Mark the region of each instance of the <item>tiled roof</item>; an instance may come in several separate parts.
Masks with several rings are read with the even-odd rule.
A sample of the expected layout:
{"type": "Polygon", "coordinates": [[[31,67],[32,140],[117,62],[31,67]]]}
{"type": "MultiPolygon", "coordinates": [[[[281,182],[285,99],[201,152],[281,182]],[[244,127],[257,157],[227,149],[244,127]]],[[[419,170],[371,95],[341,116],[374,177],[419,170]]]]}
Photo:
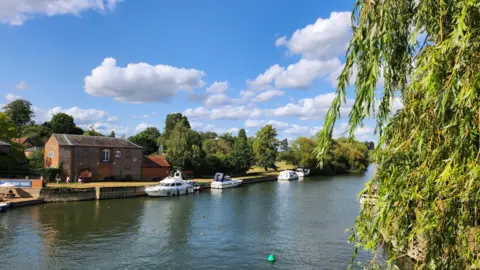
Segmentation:
{"type": "Polygon", "coordinates": [[[118,138],[97,136],[89,136],[66,134],[53,134],[59,145],[68,146],[80,146],[103,147],[128,148],[133,148],[142,149],[142,147],[122,138],[118,138]]]}
{"type": "Polygon", "coordinates": [[[15,138],[11,140],[16,143],[21,145],[28,141],[28,138],[15,138]]]}
{"type": "Polygon", "coordinates": [[[10,144],[3,141],[0,141],[0,146],[10,146],[10,144]]]}
{"type": "Polygon", "coordinates": [[[169,163],[167,161],[163,155],[156,155],[152,156],[144,156],[143,158],[142,167],[170,167],[169,163]]]}

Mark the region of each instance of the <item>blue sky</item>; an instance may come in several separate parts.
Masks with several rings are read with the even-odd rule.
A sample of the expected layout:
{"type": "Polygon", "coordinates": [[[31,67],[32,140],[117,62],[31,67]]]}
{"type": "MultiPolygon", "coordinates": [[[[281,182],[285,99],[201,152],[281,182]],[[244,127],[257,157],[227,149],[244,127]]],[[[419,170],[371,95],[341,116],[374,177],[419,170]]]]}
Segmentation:
{"type": "MultiPolygon", "coordinates": [[[[351,35],[349,15],[355,1],[272,1],[235,1],[73,0],[7,0],[0,3],[0,99],[0,105],[20,97],[30,100],[34,104],[37,122],[47,121],[53,113],[62,112],[71,114],[79,125],[86,127],[93,124],[99,131],[107,133],[114,129],[118,134],[132,135],[148,126],[156,126],[162,129],[166,113],[181,112],[188,116],[193,128],[200,131],[235,132],[244,127],[251,136],[266,123],[276,125],[280,138],[294,138],[298,136],[311,136],[322,126],[334,89],[335,78],[343,67],[345,50],[351,35]]],[[[371,121],[357,132],[358,139],[371,139],[373,128],[371,121]]],[[[351,105],[350,99],[343,109],[345,116],[351,105]]],[[[336,133],[345,125],[339,123],[336,133]]]]}

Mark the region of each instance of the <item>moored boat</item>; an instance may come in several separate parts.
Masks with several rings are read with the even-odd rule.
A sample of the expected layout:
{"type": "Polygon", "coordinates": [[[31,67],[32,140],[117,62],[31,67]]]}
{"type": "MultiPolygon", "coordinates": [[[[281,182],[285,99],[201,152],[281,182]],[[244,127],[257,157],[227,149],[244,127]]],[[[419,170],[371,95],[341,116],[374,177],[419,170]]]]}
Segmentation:
{"type": "Polygon", "coordinates": [[[291,170],[284,170],[286,171],[281,171],[277,179],[280,180],[285,181],[289,181],[298,180],[298,176],[296,172],[291,170]]]}
{"type": "Polygon", "coordinates": [[[0,203],[0,212],[5,212],[8,207],[9,209],[10,204],[9,203],[1,202],[0,203]]]}
{"type": "Polygon", "coordinates": [[[236,187],[242,184],[243,181],[241,180],[237,180],[231,179],[231,177],[222,173],[216,173],[212,183],[211,184],[211,188],[216,189],[223,189],[236,187]]]}
{"type": "Polygon", "coordinates": [[[149,186],[144,189],[148,196],[161,197],[176,196],[195,192],[193,185],[184,180],[180,171],[177,171],[161,181],[158,185],[154,186],[149,186]]]}
{"type": "Polygon", "coordinates": [[[300,177],[304,177],[309,175],[310,174],[310,170],[305,168],[300,167],[295,170],[297,171],[295,171],[299,178],[300,177]]]}

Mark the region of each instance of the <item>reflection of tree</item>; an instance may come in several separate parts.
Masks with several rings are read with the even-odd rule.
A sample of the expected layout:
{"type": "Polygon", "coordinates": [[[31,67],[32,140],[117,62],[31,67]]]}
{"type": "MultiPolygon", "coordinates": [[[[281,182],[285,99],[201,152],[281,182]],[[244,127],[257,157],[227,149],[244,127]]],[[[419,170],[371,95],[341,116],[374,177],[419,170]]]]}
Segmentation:
{"type": "Polygon", "coordinates": [[[186,243],[186,241],[190,232],[191,224],[192,209],[194,203],[192,198],[184,197],[178,197],[180,198],[175,198],[171,204],[169,216],[167,217],[168,221],[168,226],[167,230],[170,231],[169,245],[174,245],[186,243]]]}
{"type": "Polygon", "coordinates": [[[39,219],[42,229],[41,237],[44,243],[45,259],[48,260],[48,254],[60,252],[79,252],[74,250],[75,246],[88,246],[94,238],[96,242],[102,238],[108,239],[113,238],[123,233],[135,231],[138,226],[139,220],[142,215],[143,205],[139,199],[116,200],[77,202],[48,204],[40,209],[39,219]]]}

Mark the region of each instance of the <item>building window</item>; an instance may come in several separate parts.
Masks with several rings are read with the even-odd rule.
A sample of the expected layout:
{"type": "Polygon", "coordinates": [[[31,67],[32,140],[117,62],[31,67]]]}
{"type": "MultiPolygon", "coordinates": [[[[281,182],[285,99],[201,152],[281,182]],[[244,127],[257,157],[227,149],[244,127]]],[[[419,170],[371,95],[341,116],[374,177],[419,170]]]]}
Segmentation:
{"type": "Polygon", "coordinates": [[[54,158],[55,154],[54,155],[54,151],[49,151],[48,154],[49,159],[50,158],[54,158]]]}
{"type": "Polygon", "coordinates": [[[116,151],[116,158],[120,158],[121,156],[121,151],[116,151]]]}
{"type": "Polygon", "coordinates": [[[138,159],[135,157],[133,157],[133,161],[136,161],[138,159]]]}
{"type": "Polygon", "coordinates": [[[131,154],[130,151],[127,150],[125,154],[127,155],[125,155],[127,159],[128,158],[131,158],[131,154]]]}
{"type": "Polygon", "coordinates": [[[110,160],[110,150],[106,149],[104,149],[103,152],[103,162],[109,162],[110,160]]]}
{"type": "Polygon", "coordinates": [[[84,149],[86,150],[83,150],[83,156],[84,158],[88,158],[89,153],[88,150],[84,149]]]}

